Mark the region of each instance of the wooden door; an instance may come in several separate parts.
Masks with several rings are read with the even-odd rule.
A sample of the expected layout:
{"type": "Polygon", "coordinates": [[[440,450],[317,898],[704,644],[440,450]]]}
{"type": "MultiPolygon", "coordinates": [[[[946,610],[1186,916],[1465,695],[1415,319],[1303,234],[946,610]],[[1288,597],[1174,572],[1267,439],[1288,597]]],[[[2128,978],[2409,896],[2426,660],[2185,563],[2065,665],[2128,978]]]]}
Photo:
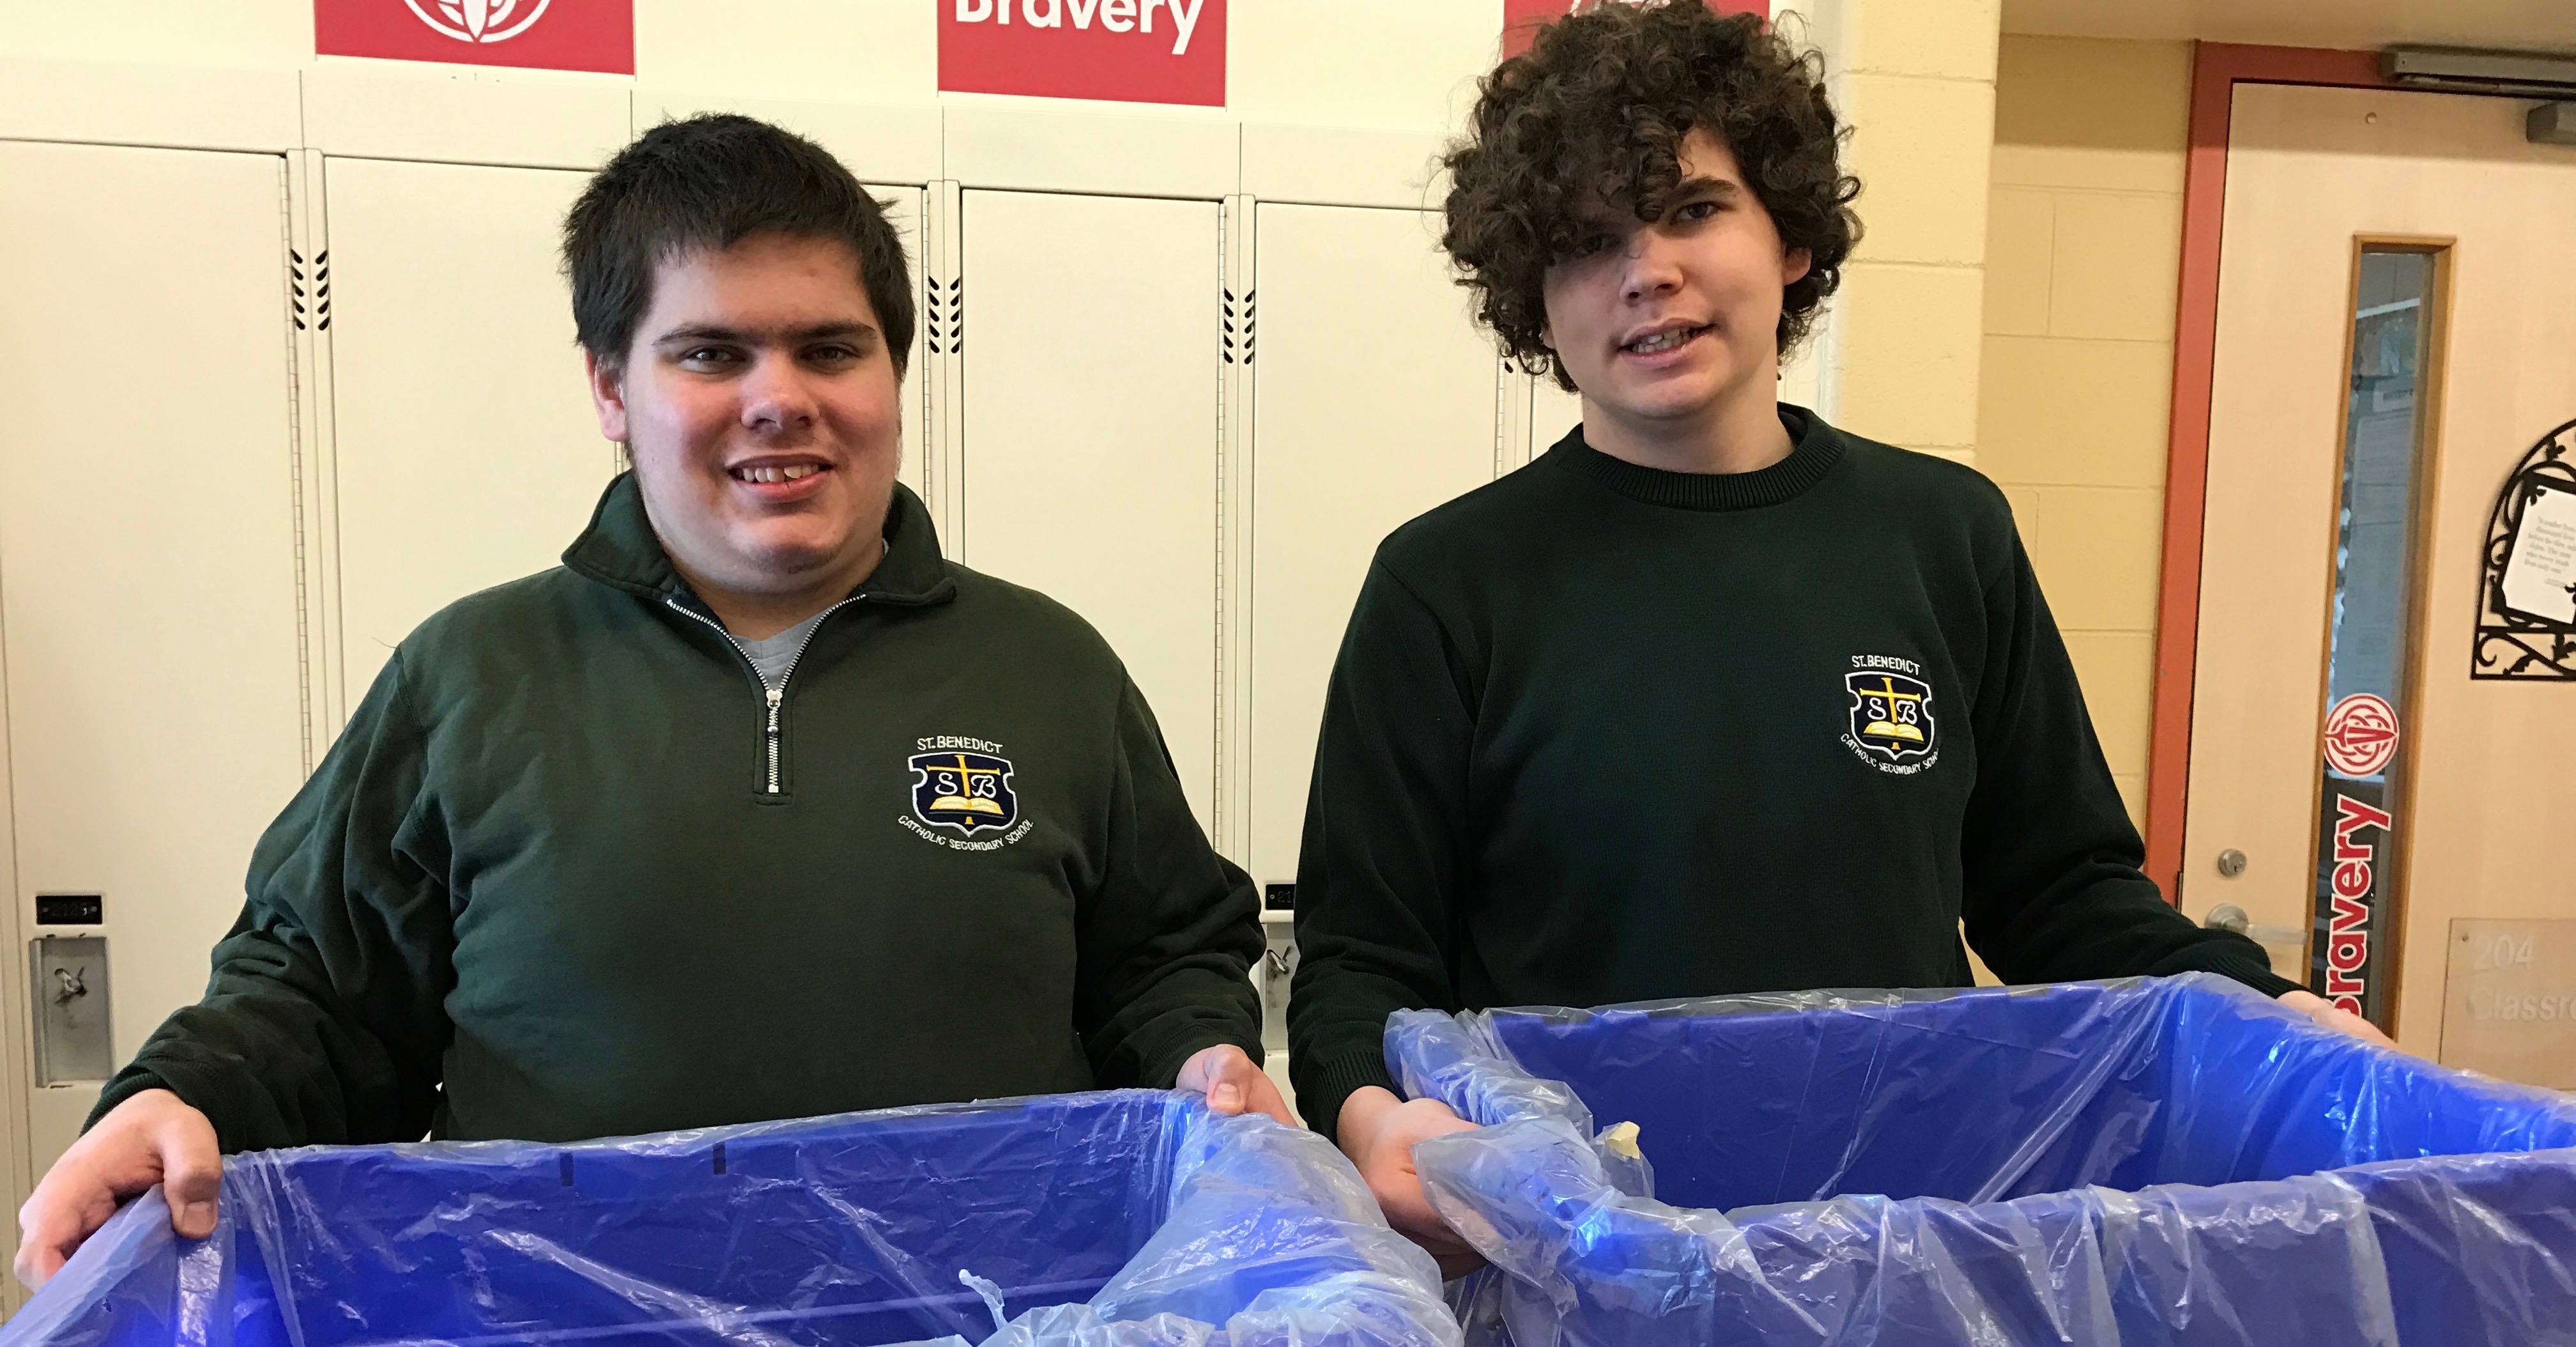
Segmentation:
{"type": "MultiPolygon", "coordinates": [[[[2275,968],[2327,995],[2351,995],[2415,1052],[2436,1054],[2459,988],[2449,985],[2456,920],[2576,919],[2576,682],[2472,679],[2470,662],[2491,509],[2505,480],[2542,434],[2576,417],[2576,255],[2566,245],[2576,206],[2576,151],[2526,143],[2521,101],[2416,92],[2240,85],[2235,95],[2228,174],[2181,904],[2195,919],[2220,902],[2237,904],[2273,936],[2275,968]]],[[[2526,971],[2576,991],[2576,965],[2526,971]]],[[[2565,1063],[2576,1068],[2576,1022],[2556,1029],[2565,1063]]]]}

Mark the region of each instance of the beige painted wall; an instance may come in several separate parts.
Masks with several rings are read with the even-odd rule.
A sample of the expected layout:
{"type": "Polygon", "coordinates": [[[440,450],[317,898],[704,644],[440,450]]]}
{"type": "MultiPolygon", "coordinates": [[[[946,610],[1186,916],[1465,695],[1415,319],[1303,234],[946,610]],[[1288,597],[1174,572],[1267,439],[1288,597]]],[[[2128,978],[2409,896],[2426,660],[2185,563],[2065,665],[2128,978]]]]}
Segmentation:
{"type": "Polygon", "coordinates": [[[1999,63],[1985,272],[1983,377],[1978,416],[1979,466],[2004,487],[2082,680],[2098,734],[2132,815],[2143,821],[2183,185],[2188,128],[2191,52],[2189,43],[2004,36],[1999,63]]]}
{"type": "Polygon", "coordinates": [[[1865,228],[1819,341],[1822,366],[1820,408],[1843,427],[1881,441],[1974,464],[1977,458],[1980,311],[1987,230],[1987,148],[1992,142],[2000,0],[1816,0],[1807,7],[1817,42],[1832,55],[1832,97],[1853,129],[1845,164],[1864,184],[1857,208],[1865,228]]]}

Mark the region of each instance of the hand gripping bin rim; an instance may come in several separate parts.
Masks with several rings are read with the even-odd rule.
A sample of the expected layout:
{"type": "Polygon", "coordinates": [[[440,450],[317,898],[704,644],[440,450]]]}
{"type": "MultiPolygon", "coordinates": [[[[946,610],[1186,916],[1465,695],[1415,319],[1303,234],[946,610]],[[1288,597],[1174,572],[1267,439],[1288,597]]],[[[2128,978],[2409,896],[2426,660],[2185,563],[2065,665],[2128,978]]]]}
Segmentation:
{"type": "Polygon", "coordinates": [[[0,1347],[110,1347],[143,1342],[235,1347],[351,1347],[396,1341],[751,1344],[974,1342],[1012,1347],[1459,1347],[1430,1258],[1387,1227],[1349,1163],[1316,1135],[1262,1118],[1214,1116],[1196,1096],[1139,1090],[892,1110],[564,1145],[506,1142],[308,1148],[228,1157],[218,1230],[208,1241],[177,1240],[158,1189],[120,1211],[0,1334],[0,1347]],[[994,1284],[1016,1315],[1001,1323],[977,1283],[994,1284]]]}

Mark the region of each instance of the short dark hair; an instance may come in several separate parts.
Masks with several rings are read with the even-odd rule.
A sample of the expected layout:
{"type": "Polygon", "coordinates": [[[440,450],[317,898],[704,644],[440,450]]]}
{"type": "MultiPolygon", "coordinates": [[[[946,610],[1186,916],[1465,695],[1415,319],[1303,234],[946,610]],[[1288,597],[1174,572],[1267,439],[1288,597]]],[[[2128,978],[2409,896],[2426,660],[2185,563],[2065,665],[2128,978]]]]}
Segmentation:
{"type": "Polygon", "coordinates": [[[1632,208],[1641,221],[1660,214],[1680,180],[1679,149],[1689,131],[1705,128],[1728,147],[1789,250],[1804,250],[1811,259],[1807,275],[1786,287],[1776,339],[1784,353],[1804,337],[1822,301],[1835,291],[1861,226],[1850,206],[1861,187],[1838,163],[1840,128],[1824,88],[1821,58],[1798,50],[1756,16],[1714,14],[1699,0],[1644,4],[1602,3],[1541,28],[1529,50],[1500,64],[1483,79],[1468,133],[1442,156],[1453,183],[1446,199],[1443,244],[1477,302],[1478,316],[1524,366],[1575,388],[1545,342],[1544,273],[1579,250],[1587,211],[1604,202],[1632,208]]]}
{"type": "Polygon", "coordinates": [[[857,257],[860,281],[878,318],[898,379],[906,372],[916,314],[908,264],[900,238],[883,210],[836,158],[815,143],[754,118],[721,113],[659,124],[617,154],[588,184],[564,220],[563,261],[571,286],[577,341],[604,366],[619,367],[651,302],[655,269],[669,258],[701,248],[726,249],[755,234],[771,232],[845,242],[857,257]]]}

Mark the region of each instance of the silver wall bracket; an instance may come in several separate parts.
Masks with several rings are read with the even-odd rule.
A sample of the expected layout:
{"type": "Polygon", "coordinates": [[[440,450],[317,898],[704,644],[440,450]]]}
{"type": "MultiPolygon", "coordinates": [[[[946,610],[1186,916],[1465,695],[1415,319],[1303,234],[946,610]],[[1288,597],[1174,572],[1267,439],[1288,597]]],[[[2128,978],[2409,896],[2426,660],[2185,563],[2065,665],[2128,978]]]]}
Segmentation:
{"type": "Polygon", "coordinates": [[[106,937],[96,936],[46,936],[30,941],[36,1083],[43,1088],[66,1083],[104,1080],[115,1072],[106,937]]]}

